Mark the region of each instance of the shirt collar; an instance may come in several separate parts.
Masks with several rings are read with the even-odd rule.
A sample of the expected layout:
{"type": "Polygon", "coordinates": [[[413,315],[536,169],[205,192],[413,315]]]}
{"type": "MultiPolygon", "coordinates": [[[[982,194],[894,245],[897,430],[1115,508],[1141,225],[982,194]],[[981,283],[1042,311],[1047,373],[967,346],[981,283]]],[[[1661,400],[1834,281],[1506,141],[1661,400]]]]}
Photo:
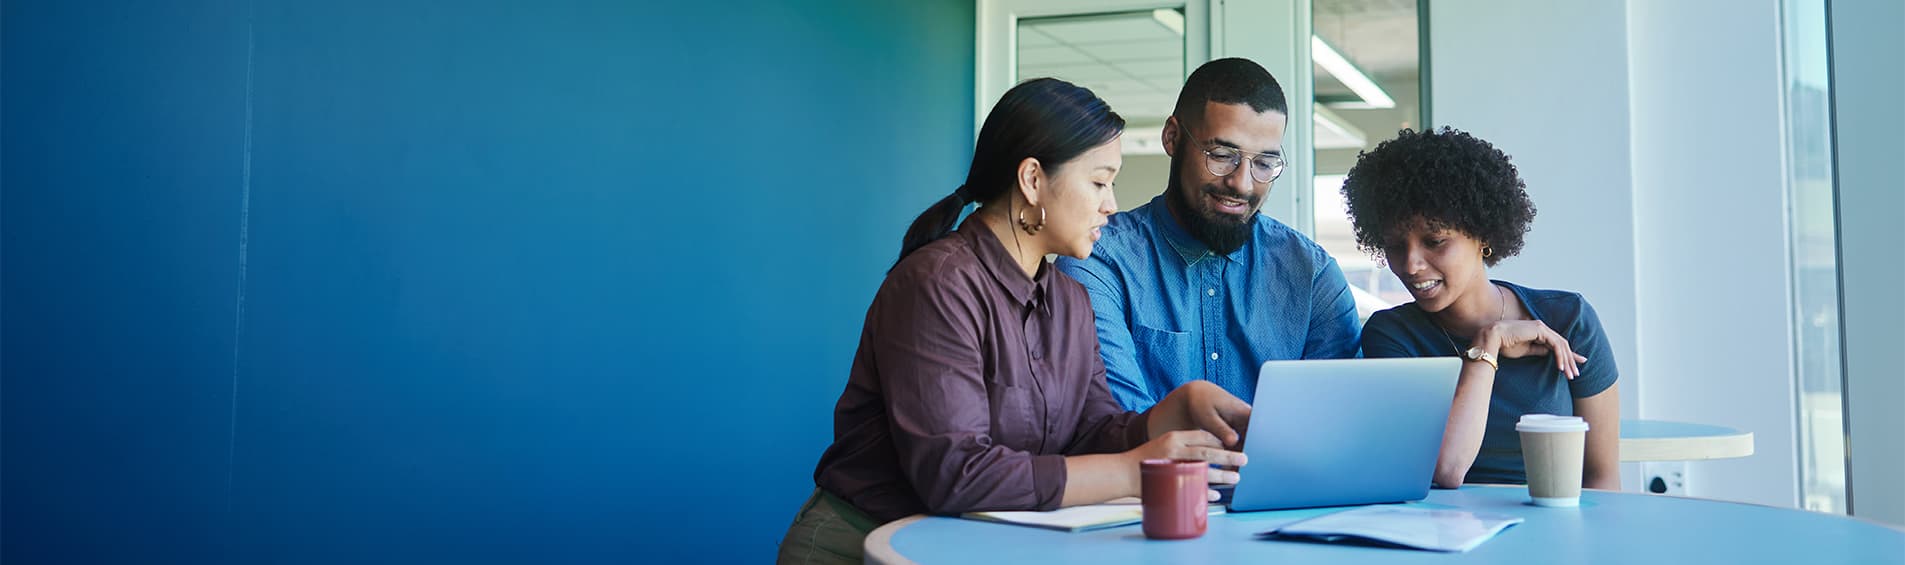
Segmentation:
{"type": "Polygon", "coordinates": [[[1231,262],[1241,262],[1249,242],[1230,253],[1225,255],[1218,255],[1206,245],[1192,235],[1178,222],[1169,209],[1168,196],[1161,193],[1145,206],[1150,209],[1152,223],[1158,226],[1166,241],[1179,255],[1188,266],[1208,257],[1220,257],[1231,262]]]}
{"type": "Polygon", "coordinates": [[[1041,258],[1037,273],[1032,277],[1026,277],[1018,263],[991,230],[981,222],[971,221],[961,225],[956,234],[966,239],[980,264],[1000,286],[1004,288],[1015,303],[1030,308],[1036,307],[1045,314],[1050,314],[1049,298],[1052,281],[1051,266],[1041,258]]]}

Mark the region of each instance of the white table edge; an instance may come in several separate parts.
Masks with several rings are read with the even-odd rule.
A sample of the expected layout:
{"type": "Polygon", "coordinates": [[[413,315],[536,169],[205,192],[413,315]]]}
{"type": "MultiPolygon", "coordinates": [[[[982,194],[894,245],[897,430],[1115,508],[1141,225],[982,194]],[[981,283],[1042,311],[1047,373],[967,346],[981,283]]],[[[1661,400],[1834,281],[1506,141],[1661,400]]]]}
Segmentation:
{"type": "Polygon", "coordinates": [[[1719,436],[1652,438],[1621,438],[1621,462],[1670,461],[1689,461],[1746,457],[1754,454],[1754,436],[1752,432],[1741,432],[1734,434],[1719,436]]]}
{"type": "Polygon", "coordinates": [[[901,529],[913,523],[928,518],[926,514],[915,514],[880,526],[870,533],[863,544],[864,562],[882,565],[917,565],[915,562],[899,554],[891,545],[891,537],[901,529]]]}

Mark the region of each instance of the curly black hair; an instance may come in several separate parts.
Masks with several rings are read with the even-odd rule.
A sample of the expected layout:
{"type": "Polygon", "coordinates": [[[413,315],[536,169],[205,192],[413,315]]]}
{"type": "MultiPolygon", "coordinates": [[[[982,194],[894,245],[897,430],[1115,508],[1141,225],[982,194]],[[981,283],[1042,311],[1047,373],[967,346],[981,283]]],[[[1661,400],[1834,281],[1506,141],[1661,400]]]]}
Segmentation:
{"type": "Polygon", "coordinates": [[[1373,150],[1361,153],[1341,188],[1359,248],[1379,258],[1385,245],[1419,220],[1436,229],[1454,229],[1479,240],[1493,250],[1484,260],[1490,267],[1519,252],[1536,210],[1509,156],[1486,141],[1447,126],[1433,131],[1401,130],[1397,138],[1382,142],[1373,150]]]}

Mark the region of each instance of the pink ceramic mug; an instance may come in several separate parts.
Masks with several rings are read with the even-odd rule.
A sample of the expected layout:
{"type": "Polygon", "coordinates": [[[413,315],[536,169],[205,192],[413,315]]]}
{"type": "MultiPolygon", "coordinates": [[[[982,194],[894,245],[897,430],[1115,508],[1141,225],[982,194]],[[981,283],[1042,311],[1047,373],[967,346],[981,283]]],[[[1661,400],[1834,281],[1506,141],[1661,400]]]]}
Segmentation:
{"type": "Polygon", "coordinates": [[[1187,539],[1199,537],[1205,533],[1208,519],[1207,498],[1208,486],[1207,479],[1208,463],[1197,460],[1150,459],[1141,462],[1141,494],[1143,511],[1142,528],[1145,535],[1153,539],[1187,539]]]}

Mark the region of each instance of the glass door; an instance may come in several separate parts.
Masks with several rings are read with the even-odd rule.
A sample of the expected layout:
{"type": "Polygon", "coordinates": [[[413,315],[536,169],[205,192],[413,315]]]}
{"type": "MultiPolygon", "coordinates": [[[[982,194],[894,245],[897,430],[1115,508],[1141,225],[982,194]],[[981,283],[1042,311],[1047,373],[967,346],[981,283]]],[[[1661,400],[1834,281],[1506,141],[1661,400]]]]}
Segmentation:
{"type": "Polygon", "coordinates": [[[975,135],[987,112],[1005,90],[1023,80],[1045,77],[1059,78],[1090,89],[1127,120],[1127,129],[1123,137],[1124,167],[1117,180],[1116,197],[1123,210],[1139,207],[1164,191],[1170,164],[1161,144],[1162,127],[1189,70],[1208,60],[1209,44],[1204,2],[1085,2],[1066,0],[981,0],[979,8],[979,48],[975,135]]]}
{"type": "Polygon", "coordinates": [[[1359,315],[1365,319],[1373,312],[1413,300],[1398,279],[1357,247],[1340,191],[1346,175],[1360,153],[1394,137],[1401,128],[1423,129],[1427,121],[1422,85],[1427,77],[1422,50],[1417,0],[1313,0],[1311,48],[1314,82],[1315,177],[1312,189],[1314,221],[1311,237],[1338,261],[1356,297],[1359,315]]]}
{"type": "Polygon", "coordinates": [[[1123,136],[1124,168],[1117,182],[1117,199],[1123,210],[1135,208],[1160,193],[1167,180],[1169,160],[1161,141],[1162,124],[1171,113],[1186,73],[1184,55],[1184,15],[1181,8],[1159,8],[1151,10],[1021,19],[1017,29],[1016,81],[1053,76],[1088,88],[1104,99],[1127,121],[1127,131],[1123,136]]]}

